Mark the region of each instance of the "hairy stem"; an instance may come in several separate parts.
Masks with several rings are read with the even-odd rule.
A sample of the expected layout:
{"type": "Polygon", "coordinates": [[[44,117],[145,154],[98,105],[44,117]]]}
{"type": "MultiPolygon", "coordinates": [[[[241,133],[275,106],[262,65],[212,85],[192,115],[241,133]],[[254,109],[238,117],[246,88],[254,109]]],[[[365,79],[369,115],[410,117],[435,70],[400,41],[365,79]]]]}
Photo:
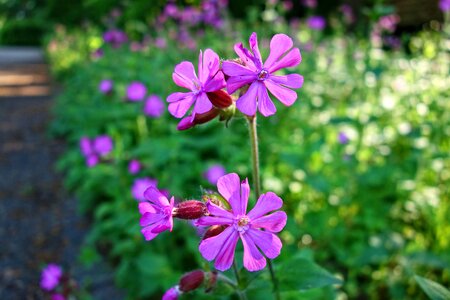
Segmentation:
{"type": "MultiPolygon", "coordinates": [[[[248,118],[249,132],[250,134],[251,146],[253,173],[253,178],[256,201],[260,197],[261,193],[261,183],[259,161],[259,151],[257,129],[257,119],[256,115],[248,118]]],[[[268,266],[273,286],[274,294],[276,300],[280,300],[281,299],[277,281],[273,267],[272,262],[269,258],[267,258],[268,266]]]]}
{"type": "Polygon", "coordinates": [[[237,285],[236,292],[241,300],[247,300],[247,297],[245,291],[241,290],[240,287],[240,282],[241,284],[239,273],[237,267],[235,259],[233,262],[233,268],[237,283],[237,285]]]}

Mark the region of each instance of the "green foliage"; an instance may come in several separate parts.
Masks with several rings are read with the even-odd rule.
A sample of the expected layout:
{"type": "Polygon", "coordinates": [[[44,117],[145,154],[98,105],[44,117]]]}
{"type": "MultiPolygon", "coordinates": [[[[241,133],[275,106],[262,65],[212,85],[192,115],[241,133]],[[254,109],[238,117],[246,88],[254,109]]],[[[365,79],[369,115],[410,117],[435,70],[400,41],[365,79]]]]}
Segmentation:
{"type": "Polygon", "coordinates": [[[431,300],[446,300],[450,299],[450,291],[438,283],[428,279],[415,275],[414,277],[415,279],[422,289],[427,295],[431,300]]]}
{"type": "MultiPolygon", "coordinates": [[[[283,22],[274,26],[262,23],[257,26],[260,40],[270,39],[273,30],[288,33],[299,42],[312,42],[313,52],[302,49],[303,63],[294,70],[305,76],[305,86],[298,92],[299,100],[289,109],[277,103],[277,114],[269,118],[258,117],[261,151],[263,190],[277,192],[284,201],[284,209],[288,214],[288,224],[280,235],[283,241],[282,255],[274,261],[284,293],[282,299],[334,299],[341,296],[351,299],[424,299],[424,295],[410,279],[412,273],[428,272],[430,278],[447,285],[449,281],[450,192],[449,91],[448,47],[440,32],[422,33],[410,39],[414,46],[410,54],[373,47],[367,40],[350,37],[338,32],[326,39],[318,32],[288,28],[283,22]],[[343,131],[349,138],[348,143],[340,143],[337,136],[343,131]]],[[[95,27],[83,31],[57,32],[48,47],[56,40],[64,45],[48,51],[50,60],[58,74],[64,74],[64,91],[58,99],[52,133],[67,140],[70,148],[59,161],[59,168],[65,172],[67,188],[77,194],[82,210],[93,217],[93,228],[81,257],[84,262],[96,260],[95,251],[107,256],[115,266],[117,283],[128,290],[130,300],[160,296],[164,290],[175,284],[181,274],[196,268],[210,268],[197,251],[199,239],[190,223],[177,222],[173,231],[163,233],[150,243],[145,243],[139,231],[137,204],[131,197],[130,189],[135,177],[127,173],[127,165],[130,159],[139,159],[145,167],[138,177],[148,176],[158,179],[158,185],[180,198],[199,199],[203,189],[214,189],[201,175],[212,163],[222,163],[228,171],[250,177],[248,137],[244,117],[237,115],[227,128],[216,120],[185,132],[176,131],[177,121],[167,113],[160,119],[146,118],[142,112],[143,104],[124,101],[126,86],[132,81],[143,81],[151,93],[166,98],[170,93],[181,90],[171,80],[173,66],[183,60],[196,62],[198,54],[168,38],[168,48],[161,50],[151,45],[143,52],[131,52],[126,45],[118,49],[105,48],[105,56],[97,60],[89,59],[89,50],[101,46],[100,31],[95,27]],[[108,160],[93,168],[87,168],[78,147],[80,137],[107,134],[113,138],[115,147],[108,160]],[[103,78],[115,81],[112,95],[102,95],[97,86],[103,78]]],[[[232,44],[246,40],[251,29],[238,22],[220,34],[207,28],[196,40],[199,49],[212,48],[223,58],[234,57],[232,44]]],[[[245,288],[250,299],[272,299],[268,273],[264,272],[243,275],[245,288]]],[[[230,287],[222,286],[212,293],[216,298],[229,299],[230,287]]],[[[200,299],[210,297],[196,292],[193,297],[200,299]]],[[[264,58],[268,50],[260,44],[264,58]]],[[[158,33],[168,37],[170,31],[158,33]]]]}

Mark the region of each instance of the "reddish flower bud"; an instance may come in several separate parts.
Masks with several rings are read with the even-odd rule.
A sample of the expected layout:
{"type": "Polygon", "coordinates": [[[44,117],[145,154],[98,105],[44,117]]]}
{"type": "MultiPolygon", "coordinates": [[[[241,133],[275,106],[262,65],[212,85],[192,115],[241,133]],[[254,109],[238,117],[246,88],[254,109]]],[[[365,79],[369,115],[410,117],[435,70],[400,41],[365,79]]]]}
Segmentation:
{"type": "Polygon", "coordinates": [[[184,292],[188,292],[196,289],[203,283],[205,276],[204,272],[201,270],[194,270],[194,271],[187,273],[181,277],[180,281],[179,282],[179,287],[180,291],[184,292]]]}
{"type": "Polygon", "coordinates": [[[223,90],[218,90],[216,91],[207,93],[208,98],[215,107],[220,108],[226,108],[230,106],[233,102],[231,97],[228,93],[223,90]]]}
{"type": "Polygon", "coordinates": [[[221,233],[226,229],[226,226],[224,225],[213,225],[206,231],[203,237],[203,240],[208,238],[216,236],[221,233]]]}
{"type": "Polygon", "coordinates": [[[180,131],[189,129],[195,126],[195,125],[207,123],[218,116],[220,112],[220,110],[216,108],[212,108],[211,110],[205,113],[200,114],[196,114],[194,118],[193,119],[191,115],[189,116],[184,118],[178,123],[177,128],[180,131]]]}
{"type": "Polygon", "coordinates": [[[204,216],[207,211],[207,209],[205,203],[200,201],[194,200],[187,200],[189,201],[184,201],[177,204],[172,213],[172,216],[177,218],[184,219],[197,219],[203,216],[204,216]]]}

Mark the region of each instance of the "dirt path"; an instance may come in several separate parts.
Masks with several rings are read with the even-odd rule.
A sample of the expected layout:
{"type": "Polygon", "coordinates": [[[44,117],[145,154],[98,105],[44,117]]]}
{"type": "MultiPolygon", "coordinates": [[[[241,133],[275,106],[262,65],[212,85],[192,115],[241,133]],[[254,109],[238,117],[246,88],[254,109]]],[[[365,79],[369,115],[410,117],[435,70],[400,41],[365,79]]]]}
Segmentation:
{"type": "Polygon", "coordinates": [[[86,220],[77,214],[77,204],[75,199],[66,194],[63,188],[61,175],[54,172],[54,162],[65,147],[61,141],[52,140],[46,133],[47,127],[51,121],[52,91],[47,67],[39,50],[27,49],[0,48],[0,299],[46,299],[39,288],[40,273],[42,266],[50,262],[61,264],[65,269],[69,269],[80,282],[89,276],[93,284],[91,290],[95,299],[124,299],[113,287],[111,272],[105,265],[96,266],[94,272],[78,265],[77,260],[79,249],[88,228],[86,220]]]}

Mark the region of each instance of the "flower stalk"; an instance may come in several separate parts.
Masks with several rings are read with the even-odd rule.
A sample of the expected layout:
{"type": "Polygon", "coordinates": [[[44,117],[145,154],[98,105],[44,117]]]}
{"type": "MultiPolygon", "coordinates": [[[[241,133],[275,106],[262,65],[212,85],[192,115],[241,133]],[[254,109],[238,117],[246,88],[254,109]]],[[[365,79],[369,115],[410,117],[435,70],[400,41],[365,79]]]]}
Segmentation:
{"type": "MultiPolygon", "coordinates": [[[[253,177],[254,187],[256,199],[260,198],[261,192],[261,183],[259,161],[259,149],[257,129],[257,118],[256,113],[254,116],[248,117],[248,123],[250,136],[251,146],[252,163],[253,177]]],[[[267,258],[267,262],[273,286],[274,295],[276,300],[280,300],[281,299],[277,281],[271,259],[267,258]]]]}

